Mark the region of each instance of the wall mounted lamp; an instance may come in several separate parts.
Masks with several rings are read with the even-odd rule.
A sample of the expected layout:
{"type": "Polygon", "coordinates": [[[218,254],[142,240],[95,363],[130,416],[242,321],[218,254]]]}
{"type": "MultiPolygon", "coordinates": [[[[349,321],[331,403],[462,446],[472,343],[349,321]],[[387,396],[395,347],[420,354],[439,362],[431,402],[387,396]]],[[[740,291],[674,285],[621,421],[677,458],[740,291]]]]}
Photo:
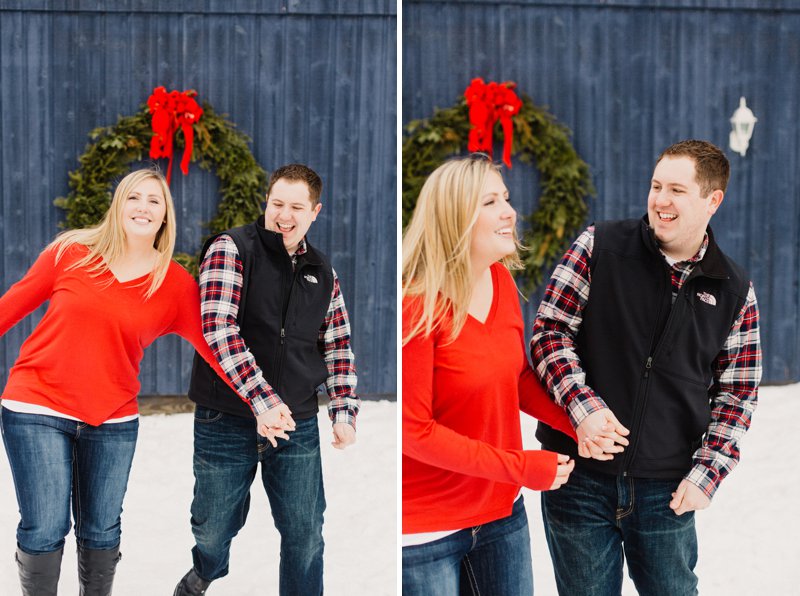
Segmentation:
{"type": "Polygon", "coordinates": [[[746,154],[755,124],[758,120],[747,106],[745,98],[741,96],[739,107],[735,110],[730,120],[732,128],[729,139],[729,148],[743,156],[746,154]]]}

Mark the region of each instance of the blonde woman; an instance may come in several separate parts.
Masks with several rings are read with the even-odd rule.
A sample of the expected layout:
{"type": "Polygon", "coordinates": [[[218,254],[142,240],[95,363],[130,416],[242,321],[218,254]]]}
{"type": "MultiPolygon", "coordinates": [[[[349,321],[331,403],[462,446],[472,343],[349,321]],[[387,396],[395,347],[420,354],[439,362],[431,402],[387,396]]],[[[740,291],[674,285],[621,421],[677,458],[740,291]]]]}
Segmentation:
{"type": "Polygon", "coordinates": [[[21,518],[17,531],[17,559],[23,596],[56,595],[65,538],[74,519],[82,596],[110,595],[116,565],[119,560],[120,518],[138,431],[137,396],[139,389],[138,372],[144,349],[158,337],[173,332],[188,340],[212,365],[216,363],[201,333],[198,287],[190,275],[171,259],[176,235],[175,213],[169,188],[159,171],[144,169],[129,174],[118,184],[108,211],[98,226],[61,233],[40,255],[25,276],[0,298],[0,336],[45,301],[50,301],[45,316],[23,344],[3,392],[0,425],[13,476],[21,518]]]}
{"type": "Polygon", "coordinates": [[[403,239],[403,595],[510,594],[521,596],[533,593],[530,541],[521,487],[542,490],[556,489],[567,481],[575,463],[566,456],[552,452],[522,449],[520,409],[574,438],[574,432],[565,413],[551,401],[531,371],[525,352],[525,337],[517,290],[508,268],[517,266],[516,216],[498,168],[482,155],[448,162],[432,173],[422,188],[413,217],[403,239]]]}

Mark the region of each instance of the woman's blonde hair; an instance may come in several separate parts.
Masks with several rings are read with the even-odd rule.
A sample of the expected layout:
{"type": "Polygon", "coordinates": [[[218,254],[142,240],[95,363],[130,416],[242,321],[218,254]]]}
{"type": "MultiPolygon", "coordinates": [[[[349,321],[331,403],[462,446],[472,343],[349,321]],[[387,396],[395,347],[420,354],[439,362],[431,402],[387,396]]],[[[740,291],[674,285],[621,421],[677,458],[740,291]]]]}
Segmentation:
{"type": "MultiPolygon", "coordinates": [[[[465,323],[473,288],[473,275],[470,254],[472,232],[480,211],[480,193],[490,172],[500,173],[499,167],[481,153],[466,158],[454,159],[438,167],[427,179],[422,188],[411,220],[403,236],[402,249],[402,265],[403,297],[421,297],[420,315],[403,339],[403,345],[419,334],[426,336],[439,329],[449,319],[450,342],[457,337],[465,323]]],[[[501,260],[507,268],[517,268],[521,266],[517,251],[501,260]]]]}
{"type": "Polygon", "coordinates": [[[109,208],[100,223],[91,227],[67,231],[58,235],[48,247],[57,250],[56,261],[58,261],[69,247],[75,244],[81,244],[89,249],[87,255],[70,265],[68,269],[86,267],[89,272],[97,276],[109,271],[109,266],[123,254],[126,248],[126,235],[123,225],[123,210],[126,201],[136,186],[147,179],[154,179],[159,182],[165,199],[166,207],[165,221],[156,235],[153,246],[159,254],[155,267],[143,284],[150,283],[145,293],[145,299],[150,298],[158,289],[165,279],[173,254],[176,236],[175,210],[169,186],[159,170],[152,168],[146,168],[132,172],[124,177],[117,186],[109,208]]]}

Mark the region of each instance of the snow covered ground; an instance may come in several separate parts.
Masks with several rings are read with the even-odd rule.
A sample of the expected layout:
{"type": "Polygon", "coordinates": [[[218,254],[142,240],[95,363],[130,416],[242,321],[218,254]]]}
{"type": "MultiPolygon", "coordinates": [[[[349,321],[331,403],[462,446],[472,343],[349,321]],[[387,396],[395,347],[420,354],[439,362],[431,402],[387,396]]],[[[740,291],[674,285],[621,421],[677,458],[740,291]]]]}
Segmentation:
{"type": "MultiPolygon", "coordinates": [[[[800,476],[793,455],[794,438],[791,423],[800,402],[800,384],[763,388],[751,430],[743,442],[741,463],[720,489],[710,509],[698,513],[700,595],[709,596],[782,596],[800,593],[800,518],[795,507],[800,493],[800,476]]],[[[340,453],[323,440],[323,461],[328,502],[326,517],[326,593],[335,596],[375,596],[399,594],[396,561],[397,448],[396,431],[396,402],[365,402],[360,418],[358,444],[340,453]]],[[[115,585],[115,596],[166,595],[191,564],[190,553],[192,542],[188,514],[192,489],[192,415],[142,416],[139,441],[123,516],[123,554],[115,585]]],[[[250,519],[233,544],[231,574],[210,587],[209,596],[276,595],[277,589],[278,536],[272,525],[264,490],[255,484],[250,519]]],[[[5,454],[0,457],[0,594],[18,594],[14,556],[17,509],[5,454]]],[[[525,491],[531,526],[537,596],[555,595],[551,566],[542,530],[537,494],[525,491]]],[[[60,595],[77,595],[74,542],[70,537],[64,558],[60,595]]],[[[532,421],[524,415],[523,432],[534,447],[532,421]]],[[[637,594],[628,579],[622,593],[627,596],[637,594]]]]}
{"type": "MultiPolygon", "coordinates": [[[[800,514],[796,511],[800,492],[800,463],[793,458],[794,449],[793,420],[800,405],[800,384],[765,388],[760,389],[759,402],[751,428],[742,442],[740,464],[722,484],[709,509],[696,513],[699,549],[698,574],[700,596],[787,596],[800,594],[800,514]]],[[[551,596],[556,594],[553,574],[542,526],[538,494],[525,490],[526,505],[531,526],[535,589],[537,596],[551,596]]],[[[528,417],[523,415],[523,433],[532,449],[537,444],[533,436],[536,424],[528,417]]],[[[626,577],[622,596],[631,596],[637,593],[631,581],[626,577]]]]}
{"type": "MultiPolygon", "coordinates": [[[[387,401],[365,401],[360,414],[357,443],[343,452],[330,447],[330,424],[324,411],[320,412],[323,466],[327,501],[324,535],[326,542],[325,565],[325,594],[356,596],[397,594],[396,549],[397,474],[396,403],[387,401]]],[[[188,520],[192,493],[192,414],[142,416],[139,438],[123,512],[122,558],[115,582],[114,596],[170,596],[176,583],[191,566],[192,536],[188,520]]],[[[263,486],[254,482],[249,517],[244,529],[233,542],[230,574],[210,586],[208,596],[277,595],[279,536],[273,526],[263,486]]],[[[18,512],[6,453],[0,454],[0,595],[19,595],[16,566],[13,559],[18,512]]],[[[74,537],[70,534],[65,551],[59,595],[74,596],[78,594],[74,537]]]]}

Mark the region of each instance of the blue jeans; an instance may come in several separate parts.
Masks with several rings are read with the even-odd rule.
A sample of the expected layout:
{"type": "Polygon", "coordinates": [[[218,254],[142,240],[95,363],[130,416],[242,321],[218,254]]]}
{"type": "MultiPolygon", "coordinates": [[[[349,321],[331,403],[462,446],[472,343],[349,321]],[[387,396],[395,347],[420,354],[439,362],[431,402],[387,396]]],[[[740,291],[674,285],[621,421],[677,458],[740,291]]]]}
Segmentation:
{"type": "Polygon", "coordinates": [[[520,497],[515,503],[510,516],[476,527],[464,529],[436,541],[419,545],[402,547],[402,592],[404,596],[443,596],[470,595],[526,596],[533,595],[533,577],[528,522],[523,501],[520,497]]]}
{"type": "Polygon", "coordinates": [[[269,500],[272,516],[281,538],[279,581],[281,595],[322,595],[323,549],[322,527],[325,501],[322,479],[318,423],[316,417],[296,421],[296,430],[289,433],[290,440],[278,439],[278,447],[274,448],[256,432],[255,421],[198,406],[195,413],[194,436],[194,468],[195,482],[191,522],[196,544],[192,551],[195,570],[200,577],[210,581],[228,574],[230,543],[245,523],[250,506],[250,490],[260,461],[262,482],[269,500]]]}
{"type": "Polygon", "coordinates": [[[639,594],[645,596],[688,596],[697,594],[697,578],[694,571],[697,560],[697,544],[693,511],[678,516],[667,506],[680,480],[657,480],[606,475],[591,472],[576,466],[567,484],[557,490],[542,493],[543,520],[559,593],[565,596],[611,596],[621,593],[623,574],[623,557],[627,560],[629,574],[639,594]]]}
{"type": "Polygon", "coordinates": [[[21,518],[17,530],[18,548],[31,555],[53,552],[62,548],[70,528],[70,508],[74,520],[76,541],[81,548],[104,550],[116,547],[120,544],[122,504],[126,490],[138,433],[138,419],[121,423],[106,424],[94,427],[85,423],[46,415],[19,413],[2,407],[0,422],[5,449],[10,463],[21,518]]]}

